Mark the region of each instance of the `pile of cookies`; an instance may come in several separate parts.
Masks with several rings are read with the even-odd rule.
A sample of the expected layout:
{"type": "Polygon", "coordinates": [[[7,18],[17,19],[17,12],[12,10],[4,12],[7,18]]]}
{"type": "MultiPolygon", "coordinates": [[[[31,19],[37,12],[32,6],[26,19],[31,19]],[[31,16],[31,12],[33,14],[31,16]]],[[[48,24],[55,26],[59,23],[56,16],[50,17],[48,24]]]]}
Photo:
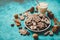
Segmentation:
{"type": "Polygon", "coordinates": [[[33,14],[29,16],[26,18],[26,19],[25,23],[28,28],[32,30],[38,31],[43,30],[49,26],[50,25],[50,21],[48,17],[46,15],[40,14],[33,14]]]}

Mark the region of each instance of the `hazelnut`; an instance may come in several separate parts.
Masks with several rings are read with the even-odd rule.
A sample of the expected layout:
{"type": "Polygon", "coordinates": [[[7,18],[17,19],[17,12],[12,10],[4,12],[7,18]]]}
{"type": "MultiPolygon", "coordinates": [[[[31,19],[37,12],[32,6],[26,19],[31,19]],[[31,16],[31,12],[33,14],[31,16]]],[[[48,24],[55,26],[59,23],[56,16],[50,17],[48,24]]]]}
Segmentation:
{"type": "Polygon", "coordinates": [[[38,34],[34,33],[33,36],[33,38],[38,38],[38,34]]]}
{"type": "Polygon", "coordinates": [[[18,14],[15,14],[14,17],[16,19],[18,19],[18,14]]]}
{"type": "Polygon", "coordinates": [[[31,14],[32,13],[34,12],[34,8],[33,6],[30,10],[31,14]]]}

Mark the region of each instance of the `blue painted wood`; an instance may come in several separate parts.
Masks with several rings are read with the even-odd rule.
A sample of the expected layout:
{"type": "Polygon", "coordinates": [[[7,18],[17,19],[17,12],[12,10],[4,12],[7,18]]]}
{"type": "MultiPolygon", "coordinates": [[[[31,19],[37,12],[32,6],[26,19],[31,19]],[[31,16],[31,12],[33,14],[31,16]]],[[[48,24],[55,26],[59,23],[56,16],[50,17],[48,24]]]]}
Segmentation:
{"type": "MultiPolygon", "coordinates": [[[[31,32],[30,31],[31,35],[27,36],[22,36],[20,35],[17,27],[16,28],[16,24],[13,28],[9,25],[12,23],[14,23],[13,19],[13,15],[17,13],[20,14],[18,13],[23,13],[24,12],[33,6],[35,7],[37,4],[35,0],[28,0],[30,1],[26,0],[23,2],[25,3],[21,3],[10,0],[0,0],[0,40],[33,40],[32,34],[34,34],[31,32]]],[[[39,2],[47,2],[49,5],[48,9],[52,11],[56,18],[60,21],[60,0],[39,0],[39,2]]],[[[50,35],[46,36],[42,35],[41,34],[40,32],[39,39],[40,40],[60,40],[60,32],[58,35],[54,34],[54,36],[48,36],[50,35]]],[[[22,26],[25,27],[25,25],[24,23],[23,25],[24,21],[21,21],[22,26]]],[[[53,20],[52,23],[53,25],[53,20]]]]}

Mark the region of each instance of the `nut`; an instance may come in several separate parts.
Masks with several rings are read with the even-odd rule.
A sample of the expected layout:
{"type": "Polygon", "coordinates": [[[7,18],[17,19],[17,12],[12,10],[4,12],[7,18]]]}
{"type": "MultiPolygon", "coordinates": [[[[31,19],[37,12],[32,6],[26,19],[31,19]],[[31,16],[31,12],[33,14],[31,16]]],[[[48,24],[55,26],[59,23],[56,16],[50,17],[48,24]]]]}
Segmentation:
{"type": "Polygon", "coordinates": [[[38,34],[34,33],[33,36],[33,38],[38,38],[38,34]]]}
{"type": "Polygon", "coordinates": [[[17,19],[14,20],[17,26],[20,26],[21,24],[19,20],[17,19]]]}
{"type": "Polygon", "coordinates": [[[52,32],[54,32],[54,33],[58,31],[58,26],[56,25],[54,25],[53,29],[52,27],[52,32]]]}
{"type": "Polygon", "coordinates": [[[18,19],[18,14],[15,14],[14,17],[16,19],[18,19]]]}
{"type": "Polygon", "coordinates": [[[33,6],[30,10],[31,14],[32,13],[34,12],[34,8],[33,6]]]}

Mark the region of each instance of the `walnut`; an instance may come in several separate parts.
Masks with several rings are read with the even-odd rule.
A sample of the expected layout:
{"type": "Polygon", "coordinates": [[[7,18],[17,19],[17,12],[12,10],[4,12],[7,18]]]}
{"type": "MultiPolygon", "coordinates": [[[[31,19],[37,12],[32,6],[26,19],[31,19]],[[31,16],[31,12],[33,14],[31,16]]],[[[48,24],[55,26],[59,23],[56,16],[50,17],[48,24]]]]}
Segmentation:
{"type": "Polygon", "coordinates": [[[54,25],[53,29],[52,27],[52,32],[54,32],[54,33],[58,31],[58,26],[56,25],[54,25]]]}

